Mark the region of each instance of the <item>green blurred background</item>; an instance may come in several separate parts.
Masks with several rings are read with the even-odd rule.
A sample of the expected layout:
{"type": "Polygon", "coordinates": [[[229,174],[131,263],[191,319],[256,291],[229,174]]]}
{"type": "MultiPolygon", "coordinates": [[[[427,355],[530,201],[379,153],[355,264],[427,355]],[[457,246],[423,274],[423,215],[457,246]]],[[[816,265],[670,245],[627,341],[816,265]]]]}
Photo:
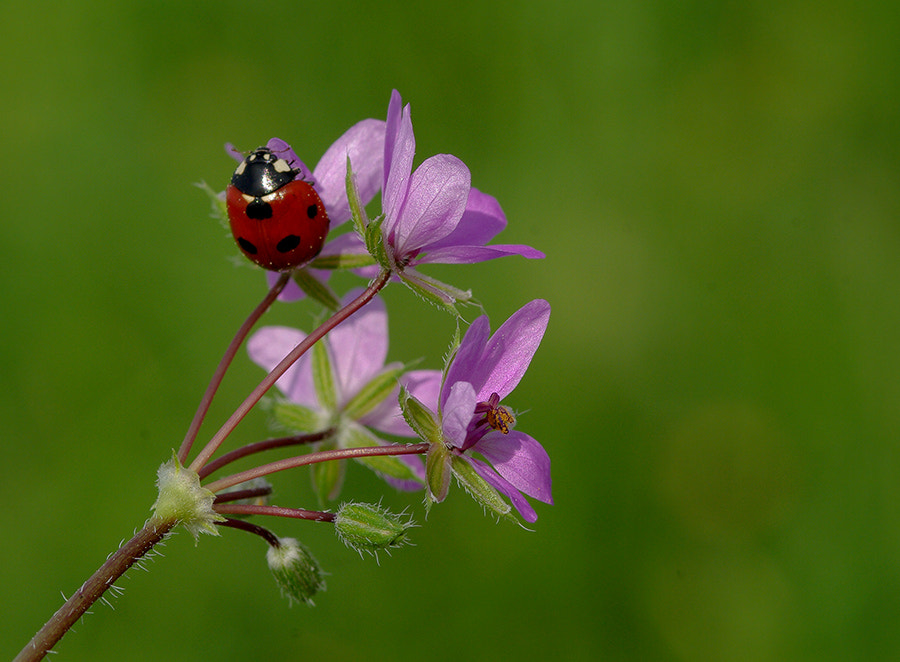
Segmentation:
{"type": "MultiPolygon", "coordinates": [[[[549,257],[429,270],[430,274],[475,291],[497,324],[526,302],[542,296],[554,305],[549,331],[529,373],[508,404],[524,411],[519,425],[545,444],[553,460],[555,507],[540,505],[534,533],[494,521],[457,488],[414,535],[417,547],[362,561],[321,525],[268,521],[280,534],[303,538],[331,574],[314,610],[286,604],[271,581],[260,540],[230,530],[195,546],[187,534],[174,537],[148,572],[130,571],[113,611],[99,604],[57,648],[65,660],[499,660],[891,660],[900,658],[900,226],[899,9],[886,2],[521,2],[515,3],[79,2],[36,2],[0,6],[0,151],[2,275],[0,557],[0,658],[9,658],[150,511],[156,468],[180,442],[208,378],[235,329],[264,292],[261,274],[231,263],[237,252],[193,182],[224,188],[234,164],[222,151],[226,140],[246,149],[280,135],[310,164],[354,121],[384,115],[394,86],[412,106],[419,158],[450,151],[471,166],[474,185],[497,196],[511,221],[500,241],[535,245],[549,257]]],[[[453,323],[400,287],[390,287],[392,358],[439,366],[453,323]]],[[[209,418],[220,423],[262,374],[241,355],[209,418]]],[[[312,502],[305,472],[277,477],[278,503],[301,506],[312,502]]],[[[353,466],[344,496],[377,501],[384,486],[353,466]]],[[[281,305],[266,320],[309,328],[312,307],[281,305]]],[[[254,441],[267,434],[266,416],[255,412],[229,443],[254,441]]],[[[424,519],[419,497],[387,492],[384,503],[424,519]]]]}

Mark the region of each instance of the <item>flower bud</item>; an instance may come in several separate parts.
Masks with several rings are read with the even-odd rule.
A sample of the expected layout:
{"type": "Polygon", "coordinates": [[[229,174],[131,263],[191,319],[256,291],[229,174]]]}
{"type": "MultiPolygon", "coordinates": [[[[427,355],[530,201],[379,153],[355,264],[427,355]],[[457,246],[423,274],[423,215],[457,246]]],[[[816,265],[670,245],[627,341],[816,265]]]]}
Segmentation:
{"type": "Polygon", "coordinates": [[[322,571],[318,563],[309,550],[295,539],[289,538],[278,538],[278,546],[270,546],[267,552],[267,561],[270,569],[283,594],[292,602],[295,600],[303,602],[310,606],[314,605],[312,598],[316,593],[326,589],[322,571]]]}
{"type": "Polygon", "coordinates": [[[394,514],[379,505],[362,503],[345,503],[340,507],[334,522],[336,534],[344,544],[360,553],[364,551],[374,554],[378,551],[399,547],[408,542],[406,530],[416,525],[401,514],[394,514]]]}

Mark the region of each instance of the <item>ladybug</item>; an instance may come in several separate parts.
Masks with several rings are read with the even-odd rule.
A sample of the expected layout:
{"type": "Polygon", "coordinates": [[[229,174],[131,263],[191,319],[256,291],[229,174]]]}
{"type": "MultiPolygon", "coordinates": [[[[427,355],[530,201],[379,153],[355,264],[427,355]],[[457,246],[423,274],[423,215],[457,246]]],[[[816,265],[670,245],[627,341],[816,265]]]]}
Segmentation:
{"type": "Polygon", "coordinates": [[[321,250],[329,229],[329,221],[324,205],[310,182],[295,178],[300,171],[266,147],[259,147],[248,155],[237,167],[226,190],[227,209],[231,231],[237,244],[246,257],[263,268],[274,271],[286,271],[302,265],[313,259],[321,250]]]}

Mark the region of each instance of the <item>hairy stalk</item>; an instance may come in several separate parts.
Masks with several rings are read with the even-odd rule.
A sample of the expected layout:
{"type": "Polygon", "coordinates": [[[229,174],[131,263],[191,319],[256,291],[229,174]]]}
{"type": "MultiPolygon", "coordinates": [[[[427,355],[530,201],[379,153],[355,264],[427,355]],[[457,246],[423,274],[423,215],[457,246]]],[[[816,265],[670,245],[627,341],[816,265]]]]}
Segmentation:
{"type": "Polygon", "coordinates": [[[270,372],[235,411],[207,444],[190,465],[191,470],[197,472],[207,463],[225,439],[282,375],[311,347],[331,330],[369,302],[390,280],[391,272],[383,269],[378,276],[361,295],[337,312],[302,341],[270,372]]]}
{"type": "Polygon", "coordinates": [[[284,288],[291,276],[290,271],[281,274],[277,281],[269,291],[264,299],[254,310],[241,326],[225,352],[202,398],[194,417],[177,454],[179,461],[184,464],[216,392],[222,381],[227,370],[241,345],[254,325],[273,303],[284,288]]]}
{"type": "Polygon", "coordinates": [[[404,455],[413,454],[425,454],[431,445],[426,442],[415,444],[402,444],[387,446],[364,447],[323,451],[288,458],[257,467],[214,481],[203,486],[211,491],[216,492],[252,479],[293,468],[322,462],[363,457],[404,455]]]}
{"type": "Polygon", "coordinates": [[[167,536],[177,522],[173,520],[162,521],[151,519],[134,537],[119,548],[106,561],[45,624],[15,658],[13,662],[35,662],[41,660],[91,606],[102,596],[104,592],[136,562],[167,536]]]}
{"type": "MultiPolygon", "coordinates": [[[[243,504],[224,504],[215,506],[215,511],[223,515],[228,514],[249,516],[250,515],[262,515],[293,518],[314,521],[332,522],[337,517],[335,513],[274,506],[243,504]]],[[[219,524],[228,525],[227,521],[219,524]]]]}
{"type": "Polygon", "coordinates": [[[217,495],[214,500],[214,504],[221,504],[248,499],[255,499],[271,495],[272,491],[271,486],[266,487],[252,488],[223,492],[217,495]]]}
{"type": "Polygon", "coordinates": [[[233,528],[257,535],[264,539],[270,546],[279,547],[281,543],[279,541],[277,535],[261,526],[242,520],[229,518],[216,524],[219,526],[224,526],[233,528]]]}
{"type": "Polygon", "coordinates": [[[205,465],[197,472],[201,480],[222,467],[244,457],[257,453],[273,449],[296,445],[318,442],[335,434],[335,428],[329,428],[320,432],[270,439],[252,443],[226,453],[205,465]]]}

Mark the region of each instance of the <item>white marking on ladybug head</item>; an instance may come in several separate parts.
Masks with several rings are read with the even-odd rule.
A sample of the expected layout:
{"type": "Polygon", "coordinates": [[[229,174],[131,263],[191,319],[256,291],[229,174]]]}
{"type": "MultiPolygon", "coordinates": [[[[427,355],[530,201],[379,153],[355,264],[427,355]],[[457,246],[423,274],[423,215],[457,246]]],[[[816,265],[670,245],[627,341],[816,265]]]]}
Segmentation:
{"type": "Polygon", "coordinates": [[[287,161],[283,159],[279,159],[274,162],[274,167],[277,172],[290,172],[291,168],[287,161]]]}
{"type": "Polygon", "coordinates": [[[237,167],[234,174],[239,175],[243,174],[244,170],[245,170],[247,161],[243,159],[237,167]]]}

